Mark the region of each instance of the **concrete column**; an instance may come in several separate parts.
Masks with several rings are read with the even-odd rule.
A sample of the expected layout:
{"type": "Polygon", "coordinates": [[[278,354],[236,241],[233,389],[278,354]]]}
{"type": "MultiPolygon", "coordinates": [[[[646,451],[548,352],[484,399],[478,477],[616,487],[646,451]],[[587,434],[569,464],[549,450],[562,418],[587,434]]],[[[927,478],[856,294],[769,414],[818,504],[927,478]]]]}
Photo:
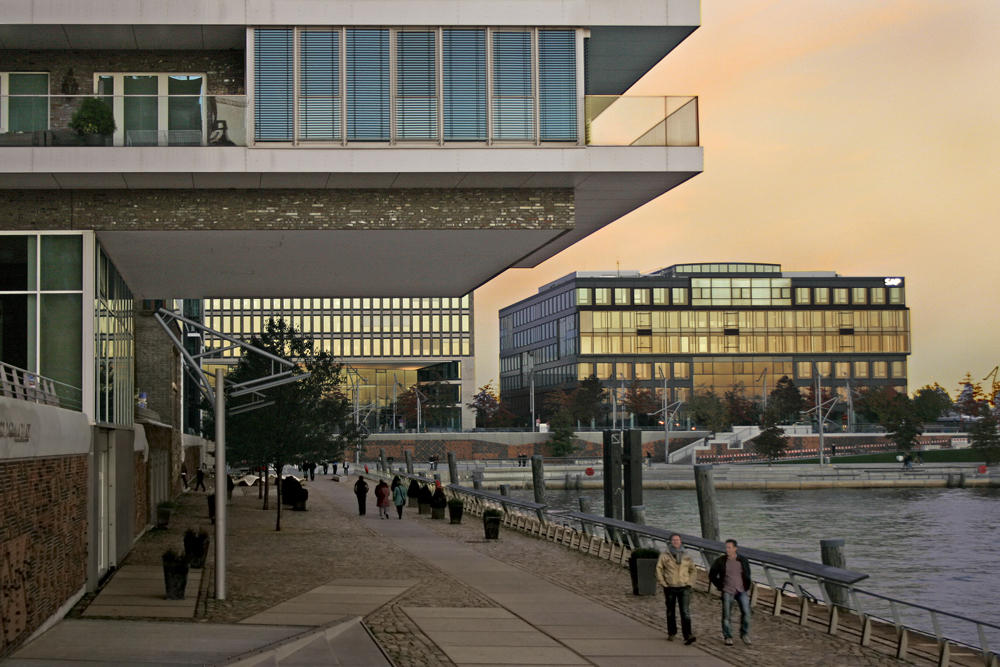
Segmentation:
{"type": "Polygon", "coordinates": [[[380,448],[379,452],[380,462],[380,470],[383,472],[388,472],[387,460],[384,448],[380,448]]]}
{"type": "Polygon", "coordinates": [[[534,500],[538,503],[545,504],[545,496],[544,467],[542,457],[537,455],[531,457],[532,471],[532,481],[534,493],[534,500]]]}
{"type": "MultiPolygon", "coordinates": [[[[822,563],[828,566],[846,569],[845,544],[845,539],[822,539],[821,544],[821,553],[822,563]]],[[[846,608],[849,602],[849,594],[845,587],[832,584],[824,584],[827,595],[827,599],[830,603],[846,608]]]]}
{"type": "Polygon", "coordinates": [[[510,496],[510,484],[499,484],[500,496],[510,496]]]}
{"type": "Polygon", "coordinates": [[[622,470],[622,446],[621,441],[622,431],[604,431],[603,456],[604,513],[607,518],[623,519],[622,470]]]}
{"type": "Polygon", "coordinates": [[[624,507],[629,508],[643,505],[642,490],[642,432],[637,429],[631,429],[623,432],[622,456],[624,496],[623,501],[624,507]]]}
{"type": "Polygon", "coordinates": [[[459,479],[455,452],[447,452],[447,461],[449,470],[450,484],[459,484],[459,479]]]}
{"type": "Polygon", "coordinates": [[[411,476],[414,474],[413,467],[413,459],[411,451],[407,450],[404,453],[406,468],[406,473],[411,476]]]}
{"type": "Polygon", "coordinates": [[[702,537],[717,541],[721,541],[719,526],[714,483],[713,468],[711,464],[694,465],[694,471],[701,526],[702,537]]]}
{"type": "Polygon", "coordinates": [[[227,525],[226,504],[228,491],[227,484],[226,448],[225,444],[226,434],[225,400],[224,389],[224,370],[217,367],[215,379],[215,415],[216,419],[215,490],[216,513],[215,532],[216,555],[215,572],[215,599],[226,600],[226,531],[227,525]]]}

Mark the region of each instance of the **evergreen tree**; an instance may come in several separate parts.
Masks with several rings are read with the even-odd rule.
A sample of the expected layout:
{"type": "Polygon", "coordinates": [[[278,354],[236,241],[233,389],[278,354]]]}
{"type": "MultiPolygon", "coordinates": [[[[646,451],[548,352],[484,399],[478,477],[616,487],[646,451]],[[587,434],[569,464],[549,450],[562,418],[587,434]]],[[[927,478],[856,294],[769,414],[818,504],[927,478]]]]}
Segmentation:
{"type": "Polygon", "coordinates": [[[783,456],[788,446],[788,439],[779,425],[779,414],[775,411],[770,409],[762,413],[760,420],[761,433],[752,439],[752,445],[758,454],[770,462],[783,456]]]}
{"type": "Polygon", "coordinates": [[[769,393],[769,409],[773,409],[781,423],[790,423],[796,421],[804,407],[804,402],[801,392],[791,379],[787,375],[781,377],[777,382],[774,389],[769,393]]]}
{"type": "Polygon", "coordinates": [[[991,410],[983,409],[979,419],[971,423],[968,430],[973,448],[980,452],[987,466],[1000,462],[1000,419],[991,410]]]}

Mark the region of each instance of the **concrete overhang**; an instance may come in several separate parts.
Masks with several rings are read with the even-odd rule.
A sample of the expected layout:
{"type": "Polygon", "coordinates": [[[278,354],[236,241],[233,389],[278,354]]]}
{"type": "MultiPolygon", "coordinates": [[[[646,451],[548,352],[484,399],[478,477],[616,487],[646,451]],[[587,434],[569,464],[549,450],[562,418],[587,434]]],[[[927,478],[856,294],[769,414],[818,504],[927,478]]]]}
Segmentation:
{"type": "Polygon", "coordinates": [[[46,147],[42,148],[0,148],[0,189],[188,189],[352,189],[573,188],[575,222],[572,229],[390,230],[328,230],[98,231],[100,241],[139,298],[251,297],[256,296],[420,296],[465,294],[509,268],[530,268],[703,171],[702,147],[661,147],[365,149],[129,148],[46,147]],[[107,165],[114,165],[121,171],[107,172],[107,165]]]}

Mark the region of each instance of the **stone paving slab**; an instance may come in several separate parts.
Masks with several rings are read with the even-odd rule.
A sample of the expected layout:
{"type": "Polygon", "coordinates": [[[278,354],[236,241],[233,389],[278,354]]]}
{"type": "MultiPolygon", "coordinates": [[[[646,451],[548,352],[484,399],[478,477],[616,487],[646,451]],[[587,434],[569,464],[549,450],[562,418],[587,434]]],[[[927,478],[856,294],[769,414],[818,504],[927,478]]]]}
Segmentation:
{"type": "MultiPolygon", "coordinates": [[[[535,625],[539,630],[550,636],[561,640],[584,639],[619,639],[622,635],[621,626],[595,625],[535,625]]],[[[629,628],[629,636],[638,639],[656,639],[664,637],[664,632],[648,627],[640,625],[629,628]]]]}
{"type": "Polygon", "coordinates": [[[557,647],[483,646],[447,646],[442,646],[442,650],[459,666],[489,664],[525,666],[534,665],[586,665],[587,661],[561,646],[557,647]]]}
{"type": "Polygon", "coordinates": [[[501,633],[489,631],[468,631],[464,632],[454,631],[431,631],[421,627],[427,636],[440,646],[448,645],[457,646],[463,645],[480,646],[507,646],[514,644],[521,646],[560,646],[559,642],[541,633],[516,633],[512,637],[511,633],[501,633]]]}
{"type": "Polygon", "coordinates": [[[515,618],[511,612],[501,608],[435,608],[403,607],[404,611],[413,619],[446,618],[515,618]]]}
{"type": "Polygon", "coordinates": [[[240,621],[241,624],[258,624],[323,625],[347,616],[366,616],[409,589],[398,580],[391,586],[377,580],[366,580],[354,579],[345,584],[340,580],[332,580],[313,589],[240,621]]]}
{"type": "Polygon", "coordinates": [[[347,614],[316,614],[273,612],[262,612],[241,621],[239,625],[280,625],[316,627],[346,618],[347,614]]]}
{"type": "Polygon", "coordinates": [[[181,600],[168,600],[165,596],[165,587],[162,566],[126,565],[119,569],[82,614],[85,617],[138,617],[161,618],[191,618],[195,617],[198,593],[201,582],[203,569],[189,570],[185,599],[181,600]]]}

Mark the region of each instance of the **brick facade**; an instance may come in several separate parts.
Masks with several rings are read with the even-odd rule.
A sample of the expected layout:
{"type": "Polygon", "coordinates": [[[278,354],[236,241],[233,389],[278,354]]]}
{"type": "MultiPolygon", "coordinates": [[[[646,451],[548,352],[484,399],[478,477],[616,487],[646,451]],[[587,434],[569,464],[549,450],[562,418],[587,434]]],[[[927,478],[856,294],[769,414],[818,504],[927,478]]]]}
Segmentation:
{"type": "Polygon", "coordinates": [[[572,229],[574,224],[574,196],[572,189],[422,189],[230,190],[0,190],[0,230],[47,229],[113,231],[210,230],[453,229],[572,229]]]}
{"type": "Polygon", "coordinates": [[[0,537],[0,659],[9,655],[86,583],[87,539],[87,455],[4,461],[0,464],[0,537]]]}
{"type": "Polygon", "coordinates": [[[133,534],[137,536],[141,535],[149,523],[150,519],[148,489],[148,467],[142,452],[134,452],[133,492],[134,502],[133,534]]]}

